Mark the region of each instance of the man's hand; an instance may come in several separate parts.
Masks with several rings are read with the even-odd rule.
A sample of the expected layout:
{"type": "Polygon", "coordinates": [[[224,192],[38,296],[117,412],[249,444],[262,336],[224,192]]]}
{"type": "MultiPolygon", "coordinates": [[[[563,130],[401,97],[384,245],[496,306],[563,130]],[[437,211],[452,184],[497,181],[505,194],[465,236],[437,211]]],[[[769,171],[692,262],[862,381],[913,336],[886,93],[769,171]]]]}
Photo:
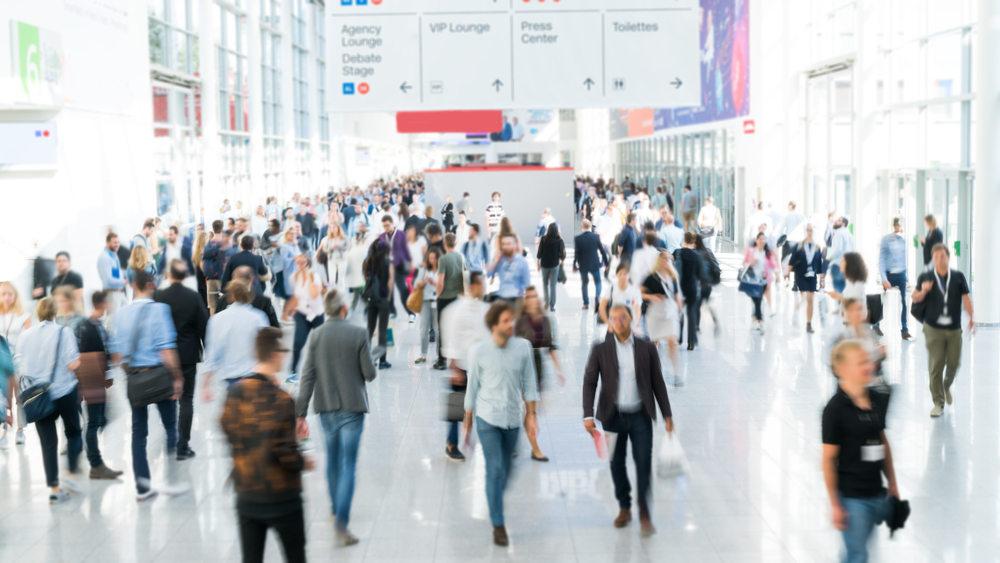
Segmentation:
{"type": "Polygon", "coordinates": [[[971,334],[975,334],[976,330],[975,324],[973,319],[970,317],[968,325],[968,329],[971,336],[971,334]]]}
{"type": "Polygon", "coordinates": [[[566,381],[566,379],[562,371],[558,369],[557,373],[558,383],[559,386],[564,386],[566,381]]]}
{"type": "Polygon", "coordinates": [[[892,286],[891,285],[888,281],[884,281],[883,280],[882,285],[885,290],[890,290],[892,286]]]}
{"type": "Polygon", "coordinates": [[[315,467],[315,461],[313,456],[304,456],[303,460],[304,462],[303,471],[312,471],[315,467]]]}
{"type": "Polygon", "coordinates": [[[593,437],[597,431],[595,422],[593,418],[584,419],[584,426],[587,432],[593,437]]]}
{"type": "Polygon", "coordinates": [[[299,439],[305,439],[309,437],[309,427],[307,422],[304,417],[297,418],[296,427],[296,437],[299,439]]]}
{"type": "Polygon", "coordinates": [[[182,379],[174,379],[173,381],[174,395],[173,399],[178,401],[183,393],[184,383],[182,379]]]}
{"type": "Polygon", "coordinates": [[[924,281],[921,285],[921,292],[925,293],[930,291],[933,287],[933,282],[931,281],[924,281]]]}
{"type": "Polygon", "coordinates": [[[672,419],[672,417],[667,417],[665,420],[665,427],[668,434],[673,433],[674,429],[674,425],[672,419]]]}
{"type": "Polygon", "coordinates": [[[213,399],[212,391],[210,385],[210,381],[207,377],[203,386],[203,400],[206,402],[211,402],[213,399]]]}
{"type": "Polygon", "coordinates": [[[471,432],[472,424],[472,413],[467,410],[465,417],[463,421],[463,426],[466,436],[471,432]]]}
{"type": "Polygon", "coordinates": [[[39,287],[35,287],[37,288],[34,288],[32,294],[34,298],[38,298],[43,296],[44,294],[44,288],[39,287]]]}
{"type": "Polygon", "coordinates": [[[836,529],[842,531],[846,531],[848,528],[848,515],[842,506],[838,503],[833,506],[832,522],[836,529]]]}
{"type": "Polygon", "coordinates": [[[525,423],[525,429],[527,436],[531,439],[536,439],[538,432],[538,426],[536,416],[534,413],[530,413],[526,416],[525,423]]]}
{"type": "Polygon", "coordinates": [[[454,385],[459,386],[465,384],[467,380],[466,375],[462,371],[458,369],[453,367],[451,370],[452,376],[451,374],[450,382],[454,385]]]}

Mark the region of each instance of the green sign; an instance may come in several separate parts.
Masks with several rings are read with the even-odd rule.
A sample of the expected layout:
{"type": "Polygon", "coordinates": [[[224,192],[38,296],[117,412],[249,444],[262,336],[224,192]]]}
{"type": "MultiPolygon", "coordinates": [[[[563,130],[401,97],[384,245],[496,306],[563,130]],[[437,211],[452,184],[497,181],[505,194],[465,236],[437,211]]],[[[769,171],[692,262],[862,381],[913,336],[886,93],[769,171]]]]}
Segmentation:
{"type": "Polygon", "coordinates": [[[38,27],[22,22],[16,22],[18,46],[17,60],[20,73],[20,79],[25,94],[37,93],[40,88],[40,54],[41,48],[38,27]]]}
{"type": "Polygon", "coordinates": [[[34,102],[61,104],[63,59],[60,34],[21,21],[11,21],[13,72],[13,79],[20,82],[21,92],[34,102]]]}

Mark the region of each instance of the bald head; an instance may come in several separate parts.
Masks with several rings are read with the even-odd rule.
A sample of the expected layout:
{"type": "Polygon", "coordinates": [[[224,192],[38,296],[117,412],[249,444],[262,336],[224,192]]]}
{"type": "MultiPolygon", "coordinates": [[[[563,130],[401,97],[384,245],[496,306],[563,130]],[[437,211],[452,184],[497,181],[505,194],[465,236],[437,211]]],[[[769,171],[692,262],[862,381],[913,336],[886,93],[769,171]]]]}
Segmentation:
{"type": "Polygon", "coordinates": [[[247,281],[251,281],[254,277],[253,270],[248,266],[240,266],[233,271],[233,278],[247,281]]]}

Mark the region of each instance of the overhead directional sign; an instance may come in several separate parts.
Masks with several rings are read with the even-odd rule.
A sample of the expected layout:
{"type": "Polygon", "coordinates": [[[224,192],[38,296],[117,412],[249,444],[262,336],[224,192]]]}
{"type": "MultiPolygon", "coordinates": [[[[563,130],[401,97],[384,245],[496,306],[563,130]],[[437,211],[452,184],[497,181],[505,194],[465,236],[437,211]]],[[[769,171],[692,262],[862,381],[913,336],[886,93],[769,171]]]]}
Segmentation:
{"type": "Polygon", "coordinates": [[[334,88],[328,89],[330,106],[334,111],[533,108],[542,107],[679,107],[700,105],[699,0],[336,0],[328,2],[329,58],[338,62],[334,88]]]}

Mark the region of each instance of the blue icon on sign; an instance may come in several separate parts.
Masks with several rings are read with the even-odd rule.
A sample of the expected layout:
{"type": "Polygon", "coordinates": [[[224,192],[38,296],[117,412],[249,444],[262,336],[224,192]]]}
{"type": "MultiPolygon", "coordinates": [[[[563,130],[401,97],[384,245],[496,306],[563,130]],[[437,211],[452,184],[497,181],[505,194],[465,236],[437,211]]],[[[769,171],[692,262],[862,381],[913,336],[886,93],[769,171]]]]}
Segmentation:
{"type": "Polygon", "coordinates": [[[35,134],[36,137],[40,137],[42,136],[42,132],[40,131],[36,131],[35,134]]]}
{"type": "Polygon", "coordinates": [[[347,6],[352,5],[352,0],[341,0],[341,5],[343,6],[347,6]]]}
{"type": "Polygon", "coordinates": [[[355,87],[354,83],[343,83],[343,95],[353,95],[355,92],[355,87]]]}
{"type": "Polygon", "coordinates": [[[369,4],[368,3],[368,0],[356,0],[356,4],[360,6],[369,4]]]}

